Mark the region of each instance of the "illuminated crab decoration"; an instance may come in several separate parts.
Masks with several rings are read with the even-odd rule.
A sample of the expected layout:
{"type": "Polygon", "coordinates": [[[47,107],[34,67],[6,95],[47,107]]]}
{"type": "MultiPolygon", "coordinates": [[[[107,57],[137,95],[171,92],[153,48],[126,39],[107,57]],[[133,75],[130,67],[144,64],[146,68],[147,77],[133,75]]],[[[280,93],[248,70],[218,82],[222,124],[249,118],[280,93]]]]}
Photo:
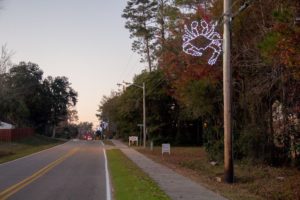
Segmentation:
{"type": "Polygon", "coordinates": [[[200,22],[200,27],[198,22],[194,20],[191,24],[190,28],[189,30],[186,24],[184,27],[184,35],[182,36],[183,42],[183,43],[182,47],[184,52],[190,55],[195,56],[202,56],[204,52],[209,50],[210,48],[213,52],[208,62],[209,65],[214,65],[216,62],[222,51],[222,39],[219,33],[215,31],[216,24],[210,24],[206,22],[203,18],[200,22]],[[207,44],[203,46],[199,46],[195,44],[196,39],[200,39],[204,39],[209,42],[207,44]]]}

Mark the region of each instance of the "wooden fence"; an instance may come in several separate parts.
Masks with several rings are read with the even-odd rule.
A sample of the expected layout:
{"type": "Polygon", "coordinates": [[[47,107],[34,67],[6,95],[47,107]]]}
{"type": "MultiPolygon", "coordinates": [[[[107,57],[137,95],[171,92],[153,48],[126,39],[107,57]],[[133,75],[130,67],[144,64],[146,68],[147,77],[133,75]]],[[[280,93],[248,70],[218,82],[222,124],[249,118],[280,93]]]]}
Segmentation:
{"type": "Polygon", "coordinates": [[[27,137],[32,136],[34,134],[34,130],[31,128],[17,128],[15,129],[0,129],[0,141],[4,141],[7,142],[18,140],[27,137]]]}

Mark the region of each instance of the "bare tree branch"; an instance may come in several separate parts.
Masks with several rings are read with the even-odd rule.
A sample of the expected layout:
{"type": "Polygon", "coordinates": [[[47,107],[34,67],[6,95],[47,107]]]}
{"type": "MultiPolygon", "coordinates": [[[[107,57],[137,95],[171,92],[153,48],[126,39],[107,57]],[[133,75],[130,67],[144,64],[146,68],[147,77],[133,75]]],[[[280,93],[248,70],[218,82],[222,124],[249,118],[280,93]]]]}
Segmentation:
{"type": "Polygon", "coordinates": [[[0,74],[6,73],[12,65],[11,58],[15,53],[14,51],[10,50],[10,52],[7,48],[7,44],[3,45],[1,50],[0,65],[0,74]]]}

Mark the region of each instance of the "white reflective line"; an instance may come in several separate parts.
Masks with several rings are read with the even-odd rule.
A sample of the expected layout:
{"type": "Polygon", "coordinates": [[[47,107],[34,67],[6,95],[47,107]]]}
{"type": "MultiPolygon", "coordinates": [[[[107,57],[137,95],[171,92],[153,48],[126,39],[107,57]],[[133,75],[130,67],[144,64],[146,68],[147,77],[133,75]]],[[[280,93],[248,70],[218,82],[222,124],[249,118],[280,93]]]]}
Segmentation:
{"type": "MultiPolygon", "coordinates": [[[[105,161],[105,165],[106,179],[106,198],[107,196],[106,200],[111,200],[111,194],[110,181],[108,167],[107,157],[105,148],[104,148],[103,149],[105,161]]],[[[104,143],[101,140],[103,147],[104,147],[104,143]]]]}

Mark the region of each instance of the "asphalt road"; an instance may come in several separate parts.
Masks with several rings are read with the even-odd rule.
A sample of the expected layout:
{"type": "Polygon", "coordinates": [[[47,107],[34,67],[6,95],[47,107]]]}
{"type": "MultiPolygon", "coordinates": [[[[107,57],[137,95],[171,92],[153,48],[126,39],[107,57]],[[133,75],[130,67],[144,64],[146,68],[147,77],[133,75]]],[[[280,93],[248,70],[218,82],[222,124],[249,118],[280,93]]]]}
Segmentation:
{"type": "Polygon", "coordinates": [[[107,200],[106,187],[106,179],[105,160],[103,147],[99,141],[70,141],[64,144],[21,159],[0,165],[0,200],[4,199],[19,200],[75,200],[107,200]]]}

